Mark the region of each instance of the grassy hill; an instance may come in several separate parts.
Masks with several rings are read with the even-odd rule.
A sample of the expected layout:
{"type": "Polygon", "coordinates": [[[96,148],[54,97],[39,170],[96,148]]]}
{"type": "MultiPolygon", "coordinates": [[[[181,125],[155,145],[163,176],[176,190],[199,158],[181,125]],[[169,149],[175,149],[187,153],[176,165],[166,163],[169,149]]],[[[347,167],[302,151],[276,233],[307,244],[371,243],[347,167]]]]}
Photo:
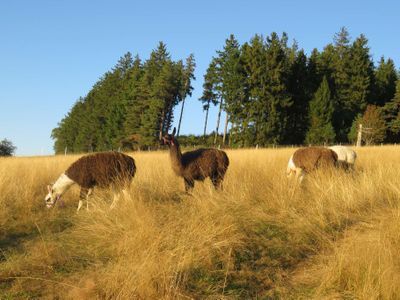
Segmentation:
{"type": "Polygon", "coordinates": [[[302,187],[287,179],[285,172],[288,159],[294,149],[230,150],[228,154],[230,161],[223,192],[214,191],[210,182],[197,183],[192,196],[184,193],[183,180],[173,174],[167,152],[146,152],[130,153],[136,159],[137,173],[132,183],[129,196],[121,200],[115,209],[110,210],[112,195],[107,191],[97,191],[91,200],[88,212],[85,208],[76,214],[79,191],[75,186],[64,195],[65,206],[46,209],[44,199],[47,184],[55,180],[78,156],[65,156],[0,159],[0,299],[244,299],[394,299],[400,295],[400,217],[399,202],[400,148],[393,146],[360,148],[354,174],[337,171],[326,173],[321,171],[307,177],[302,187]]]}

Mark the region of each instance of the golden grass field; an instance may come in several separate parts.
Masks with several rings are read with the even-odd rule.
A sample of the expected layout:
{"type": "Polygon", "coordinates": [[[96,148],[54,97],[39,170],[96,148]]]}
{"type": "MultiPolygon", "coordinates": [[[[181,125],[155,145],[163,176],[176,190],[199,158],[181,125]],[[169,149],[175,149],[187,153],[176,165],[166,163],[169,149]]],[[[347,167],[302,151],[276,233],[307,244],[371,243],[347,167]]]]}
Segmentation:
{"type": "Polygon", "coordinates": [[[287,162],[294,149],[227,150],[230,161],[223,192],[214,191],[210,182],[197,183],[191,196],[184,193],[183,180],[172,173],[168,152],[146,152],[130,153],[136,160],[137,172],[130,189],[130,196],[121,200],[115,209],[110,210],[111,196],[107,191],[96,191],[88,210],[84,209],[76,213],[79,189],[75,186],[64,195],[65,206],[46,209],[44,199],[47,184],[55,180],[78,156],[64,156],[0,159],[0,299],[299,299],[400,299],[400,148],[393,146],[359,148],[355,173],[335,171],[327,173],[321,171],[307,177],[301,186],[287,179],[285,174],[287,162]]]}

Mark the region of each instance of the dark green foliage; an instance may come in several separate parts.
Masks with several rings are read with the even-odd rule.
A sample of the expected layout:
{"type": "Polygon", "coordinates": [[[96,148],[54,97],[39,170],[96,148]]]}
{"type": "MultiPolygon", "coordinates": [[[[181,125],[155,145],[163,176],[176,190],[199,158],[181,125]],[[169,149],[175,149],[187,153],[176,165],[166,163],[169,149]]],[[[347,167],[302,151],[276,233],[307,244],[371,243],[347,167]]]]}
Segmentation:
{"type": "Polygon", "coordinates": [[[365,110],[368,103],[371,97],[371,88],[374,74],[374,68],[370,57],[369,50],[367,46],[368,41],[362,33],[354,42],[350,50],[351,78],[350,83],[349,100],[351,103],[351,110],[353,117],[359,113],[365,110]]]}
{"type": "Polygon", "coordinates": [[[0,141],[0,156],[12,156],[14,153],[16,149],[12,142],[7,139],[2,139],[4,140],[0,141]]]}
{"type": "Polygon", "coordinates": [[[303,50],[298,51],[300,52],[294,51],[292,60],[290,63],[290,67],[288,85],[288,89],[292,97],[293,105],[288,110],[288,125],[285,132],[284,143],[289,144],[302,144],[305,138],[305,134],[307,131],[309,122],[308,117],[308,113],[310,94],[315,89],[312,81],[314,76],[313,64],[311,62],[307,66],[307,58],[303,50]]]}
{"type": "Polygon", "coordinates": [[[394,96],[392,100],[386,103],[384,107],[382,108],[382,112],[384,116],[387,128],[387,141],[392,143],[400,141],[400,78],[396,84],[396,91],[394,96]]]}
{"type": "Polygon", "coordinates": [[[219,96],[216,90],[217,78],[216,64],[217,64],[215,59],[213,59],[208,68],[205,75],[204,74],[203,92],[202,96],[199,100],[203,103],[203,110],[206,112],[203,136],[206,136],[209,109],[211,104],[215,106],[217,105],[219,100],[219,96]]]}
{"type": "Polygon", "coordinates": [[[392,100],[395,94],[396,90],[396,82],[398,77],[393,60],[389,59],[385,61],[384,57],[381,57],[378,67],[375,71],[375,80],[371,98],[372,98],[372,103],[381,106],[385,105],[388,101],[392,100]]]}
{"type": "Polygon", "coordinates": [[[293,103],[287,87],[288,75],[288,65],[286,51],[287,50],[286,41],[287,37],[283,33],[281,40],[276,33],[272,33],[270,37],[267,37],[266,44],[266,49],[265,53],[266,57],[264,89],[264,96],[258,101],[261,101],[261,116],[262,122],[259,130],[260,132],[260,139],[259,144],[263,145],[284,143],[283,138],[288,123],[287,111],[293,103]]]}
{"type": "MultiPolygon", "coordinates": [[[[368,105],[377,105],[386,123],[386,142],[400,142],[400,91],[395,95],[395,84],[398,77],[393,61],[382,57],[377,67],[373,65],[366,37],[362,34],[352,41],[346,28],[342,28],[334,37],[333,43],[326,45],[321,52],[314,48],[308,57],[295,41],[288,47],[288,36],[284,33],[280,36],[274,32],[268,36],[256,35],[241,46],[233,34],[226,39],[223,47],[211,60],[204,78],[201,100],[205,114],[203,139],[192,144],[210,144],[207,135],[208,112],[215,105],[219,111],[212,144],[225,146],[220,141],[232,147],[265,146],[279,144],[288,144],[348,142],[354,138],[354,120],[365,113],[368,105]],[[227,116],[225,129],[230,127],[229,133],[224,131],[223,139],[219,134],[221,114],[224,110],[227,116]]],[[[137,55],[134,59],[129,52],[122,57],[113,69],[102,76],[85,97],[81,97],[53,131],[56,152],[85,152],[118,149],[155,148],[161,135],[169,130],[174,120],[174,108],[180,104],[178,134],[181,126],[186,96],[192,95],[195,64],[193,53],[185,60],[173,61],[164,43],[160,43],[143,62],[137,55]]]]}
{"type": "Polygon", "coordinates": [[[289,65],[287,44],[287,37],[284,33],[280,39],[276,33],[272,33],[270,37],[265,38],[257,35],[249,42],[240,47],[233,35],[227,39],[223,50],[217,52],[218,56],[214,59],[210,65],[207,77],[212,79],[212,83],[205,87],[204,95],[210,95],[204,99],[210,98],[219,100],[220,106],[229,116],[228,120],[232,125],[232,145],[242,146],[275,144],[283,142],[288,123],[288,109],[292,104],[291,96],[287,88],[288,82],[289,65]],[[210,70],[214,70],[214,74],[210,75],[210,70]]]}
{"type": "MultiPolygon", "coordinates": [[[[186,96],[191,96],[192,94],[193,86],[192,88],[191,83],[194,79],[195,81],[194,71],[196,66],[193,54],[189,54],[191,55],[186,59],[186,65],[183,67],[179,69],[183,71],[183,72],[180,77],[181,83],[182,88],[181,89],[180,101],[182,102],[179,121],[178,126],[177,135],[179,137],[182,120],[185,101],[186,96]]],[[[169,121],[172,122],[171,118],[169,121]]]]}
{"type": "Polygon", "coordinates": [[[79,99],[67,115],[52,132],[52,136],[55,140],[54,146],[56,153],[63,152],[66,148],[67,152],[80,152],[101,151],[113,149],[132,149],[142,147],[153,147],[157,145],[159,137],[170,128],[173,120],[173,108],[181,101],[192,92],[191,82],[195,66],[193,54],[188,57],[186,66],[180,61],[176,62],[171,59],[164,43],[160,42],[158,46],[151,54],[149,59],[144,62],[137,56],[133,59],[129,52],[123,56],[112,70],[104,74],[85,97],[79,99]]]}
{"type": "MultiPolygon", "coordinates": [[[[332,142],[347,142],[350,129],[356,116],[363,113],[369,103],[373,103],[375,82],[381,82],[385,80],[375,80],[375,70],[370,56],[366,38],[362,34],[352,42],[346,28],[342,28],[334,37],[334,43],[327,45],[320,54],[315,48],[308,59],[303,50],[299,50],[296,41],[289,48],[287,44],[288,37],[284,33],[280,38],[275,32],[266,38],[257,35],[240,47],[233,35],[226,41],[223,50],[217,52],[217,56],[213,58],[206,73],[202,99],[207,114],[211,103],[219,103],[221,108],[228,114],[231,125],[231,146],[244,146],[280,144],[301,144],[305,142],[306,133],[309,132],[307,142],[317,143],[332,142]],[[323,119],[324,127],[317,129],[321,132],[317,134],[314,128],[309,130],[308,126],[317,126],[325,116],[319,116],[319,121],[311,120],[310,103],[325,76],[330,90],[330,106],[328,119],[323,119]]],[[[391,75],[383,75],[381,71],[376,73],[382,78],[395,78],[391,75]]]]}
{"type": "MultiPolygon", "coordinates": [[[[202,147],[209,147],[213,146],[214,136],[215,138],[215,132],[211,132],[211,133],[204,136],[199,136],[191,134],[189,135],[181,135],[179,138],[179,142],[181,147],[184,148],[189,148],[187,149],[202,147]]],[[[218,138],[220,140],[222,139],[222,135],[219,135],[218,138]]]]}
{"type": "Polygon", "coordinates": [[[306,144],[325,144],[332,143],[335,137],[335,133],[331,122],[334,109],[330,91],[327,79],[324,77],[320,86],[315,95],[313,99],[310,103],[310,127],[307,133],[306,138],[306,144]]]}

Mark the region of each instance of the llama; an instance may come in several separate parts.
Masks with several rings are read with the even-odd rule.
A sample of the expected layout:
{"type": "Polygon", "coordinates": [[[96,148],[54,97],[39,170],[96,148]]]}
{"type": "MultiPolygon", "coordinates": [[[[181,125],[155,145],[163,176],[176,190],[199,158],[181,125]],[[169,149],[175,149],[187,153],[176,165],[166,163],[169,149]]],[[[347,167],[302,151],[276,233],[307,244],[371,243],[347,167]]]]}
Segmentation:
{"type": "Polygon", "coordinates": [[[287,172],[288,178],[294,173],[301,183],[306,173],[309,173],[319,168],[336,167],[338,158],[337,154],[333,150],[321,147],[309,147],[296,150],[289,160],[287,168],[287,172]]]}
{"type": "Polygon", "coordinates": [[[112,207],[114,206],[121,190],[124,191],[129,187],[131,181],[135,174],[136,170],[135,162],[133,158],[124,154],[116,152],[101,152],[99,153],[91,154],[81,157],[70,166],[57,180],[54,184],[48,186],[48,193],[45,198],[46,206],[49,208],[55,205],[61,197],[72,185],[76,184],[80,186],[80,198],[77,210],[78,212],[83,204],[84,198],[88,208],[88,198],[93,191],[94,187],[105,188],[112,187],[115,193],[112,207]]]}
{"type": "Polygon", "coordinates": [[[212,183],[216,189],[222,189],[222,183],[229,164],[229,160],[227,154],[221,150],[209,148],[205,149],[203,148],[181,154],[180,146],[175,136],[176,128],[174,128],[172,134],[167,134],[161,139],[161,144],[168,145],[170,151],[170,155],[173,171],[179,176],[184,178],[185,189],[187,193],[194,188],[195,181],[202,181],[208,177],[211,179],[212,183]]]}
{"type": "Polygon", "coordinates": [[[348,147],[339,145],[335,145],[328,148],[332,150],[337,154],[338,158],[338,165],[345,170],[354,170],[354,166],[357,156],[356,152],[348,147]]]}

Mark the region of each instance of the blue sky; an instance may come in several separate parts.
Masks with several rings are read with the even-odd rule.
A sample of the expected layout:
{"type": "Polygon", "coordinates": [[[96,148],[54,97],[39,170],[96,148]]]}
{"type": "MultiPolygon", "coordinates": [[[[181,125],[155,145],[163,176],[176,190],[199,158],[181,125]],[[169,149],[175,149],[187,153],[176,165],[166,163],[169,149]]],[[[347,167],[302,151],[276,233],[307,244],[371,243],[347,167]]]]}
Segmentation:
{"type": "MultiPolygon", "coordinates": [[[[191,53],[195,55],[197,65],[193,96],[187,101],[181,132],[186,133],[202,133],[204,116],[198,99],[202,92],[203,75],[215,51],[222,48],[226,38],[233,32],[241,43],[247,41],[256,33],[267,35],[274,31],[280,34],[284,31],[288,33],[291,42],[294,38],[308,54],[314,47],[321,49],[332,40],[334,33],[345,25],[354,39],[362,32],[367,36],[373,59],[377,61],[382,54],[395,60],[396,66],[400,68],[400,28],[399,23],[400,1],[391,0],[371,1],[367,0],[303,1],[288,0],[278,1],[241,1],[237,0],[169,1],[74,1],[30,1],[10,0],[0,2],[0,139],[8,138],[18,147],[16,155],[40,155],[53,153],[51,131],[69,110],[78,98],[85,95],[102,74],[111,69],[122,55],[129,51],[145,59],[160,41],[164,41],[174,59],[183,59],[191,53]]],[[[216,109],[211,113],[209,130],[213,129],[216,117],[216,109]]]]}

